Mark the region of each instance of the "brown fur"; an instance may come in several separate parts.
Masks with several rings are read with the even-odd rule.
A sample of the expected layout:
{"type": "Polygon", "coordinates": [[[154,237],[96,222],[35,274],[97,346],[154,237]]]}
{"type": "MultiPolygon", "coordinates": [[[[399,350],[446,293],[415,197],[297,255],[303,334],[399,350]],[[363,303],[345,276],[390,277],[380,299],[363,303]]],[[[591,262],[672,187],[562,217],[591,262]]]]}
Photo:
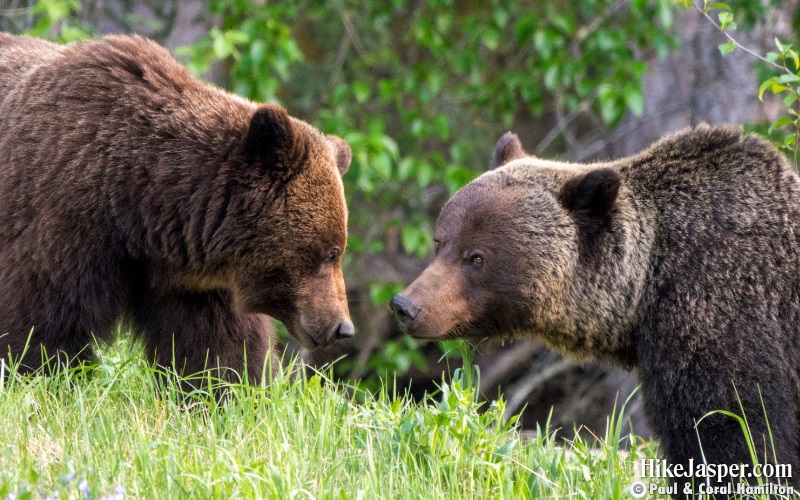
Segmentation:
{"type": "Polygon", "coordinates": [[[795,477],[800,477],[799,421],[800,393],[800,180],[781,154],[766,141],[731,128],[700,126],[665,138],[638,155],[612,162],[587,165],[552,162],[518,155],[521,146],[504,136],[494,157],[511,161],[464,187],[442,209],[436,233],[439,249],[433,264],[392,303],[401,324],[410,334],[423,338],[503,338],[528,335],[543,337],[553,346],[583,359],[609,360],[639,371],[647,415],[669,462],[746,463],[752,463],[737,421],[721,415],[709,416],[695,428],[695,423],[713,409],[740,413],[740,398],[762,461],[792,464],[795,477]],[[767,433],[764,409],[769,417],[776,455],[772,455],[767,433]],[[475,254],[483,256],[480,267],[473,263],[475,254]]]}
{"type": "Polygon", "coordinates": [[[62,46],[36,39],[0,34],[0,291],[0,356],[16,358],[28,369],[40,366],[40,345],[52,356],[83,357],[93,337],[106,340],[120,319],[131,326],[162,365],[173,359],[189,373],[217,363],[241,373],[246,360],[252,377],[258,377],[271,343],[271,325],[267,314],[280,319],[305,346],[327,345],[338,335],[352,334],[341,271],[341,252],[345,250],[347,213],[341,179],[349,164],[350,150],[340,138],[327,137],[275,105],[259,105],[198,82],[160,46],[138,37],[114,36],[62,46]],[[29,355],[19,360],[31,330],[29,355]]]}

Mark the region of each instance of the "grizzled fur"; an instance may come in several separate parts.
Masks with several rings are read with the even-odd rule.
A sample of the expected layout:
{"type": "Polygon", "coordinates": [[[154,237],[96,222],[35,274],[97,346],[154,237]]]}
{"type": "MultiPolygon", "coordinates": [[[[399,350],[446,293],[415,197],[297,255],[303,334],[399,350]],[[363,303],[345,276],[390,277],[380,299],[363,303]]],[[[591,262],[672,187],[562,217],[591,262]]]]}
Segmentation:
{"type": "Polygon", "coordinates": [[[352,334],[340,264],[346,240],[346,208],[341,178],[350,162],[350,149],[341,139],[324,135],[277,106],[256,104],[198,82],[159,45],[138,37],[115,36],[62,46],[30,38],[0,34],[0,358],[12,357],[29,369],[41,365],[41,350],[71,359],[88,355],[93,338],[108,339],[120,319],[134,330],[162,365],[174,361],[189,374],[214,364],[241,372],[247,363],[252,378],[259,377],[271,343],[272,329],[268,314],[281,320],[301,343],[311,347],[330,343],[336,337],[352,334]],[[26,357],[21,358],[30,334],[26,357]]]}
{"type": "Polygon", "coordinates": [[[719,413],[699,421],[713,409],[740,413],[740,399],[762,460],[792,464],[796,486],[800,477],[799,421],[800,355],[800,181],[783,156],[766,141],[731,128],[700,126],[665,138],[638,155],[616,161],[588,165],[551,162],[527,156],[512,133],[499,141],[493,162],[501,167],[482,175],[454,196],[443,208],[436,232],[437,255],[432,265],[391,304],[403,328],[420,338],[504,338],[531,335],[543,337],[553,346],[583,359],[608,360],[639,371],[646,413],[670,463],[702,463],[752,463],[738,422],[719,413]],[[764,409],[769,419],[776,455],[768,442],[764,409]]]}

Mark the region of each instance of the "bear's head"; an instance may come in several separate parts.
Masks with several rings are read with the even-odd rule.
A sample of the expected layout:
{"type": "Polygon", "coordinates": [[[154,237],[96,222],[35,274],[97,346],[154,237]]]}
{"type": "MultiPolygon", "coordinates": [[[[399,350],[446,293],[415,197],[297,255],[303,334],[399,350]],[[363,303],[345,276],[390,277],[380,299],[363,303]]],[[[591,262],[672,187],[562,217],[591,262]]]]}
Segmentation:
{"type": "Polygon", "coordinates": [[[325,135],[303,121],[291,117],[280,106],[266,105],[258,108],[251,118],[240,157],[245,161],[233,174],[235,189],[228,196],[237,198],[238,208],[231,224],[221,231],[215,242],[218,246],[235,249],[235,257],[223,259],[237,309],[247,313],[264,313],[280,320],[301,344],[310,348],[329,345],[338,339],[351,337],[355,331],[349,315],[342,270],[342,255],[345,250],[347,237],[347,209],[341,176],[347,171],[351,158],[350,148],[342,138],[325,135]]]}
{"type": "MultiPolygon", "coordinates": [[[[435,234],[435,259],[419,277],[392,300],[390,306],[403,330],[415,337],[424,339],[481,338],[505,339],[526,335],[538,335],[567,351],[579,354],[590,350],[593,357],[602,356],[592,344],[598,339],[597,331],[609,331],[620,314],[618,304],[611,303],[619,295],[638,291],[642,276],[620,278],[624,286],[613,280],[614,273],[629,264],[630,253],[638,254],[625,239],[628,202],[620,198],[621,178],[615,169],[544,161],[526,155],[516,136],[509,133],[498,141],[493,161],[494,170],[487,172],[454,195],[442,209],[435,234]]],[[[602,341],[611,353],[629,347],[609,338],[602,341]]]]}

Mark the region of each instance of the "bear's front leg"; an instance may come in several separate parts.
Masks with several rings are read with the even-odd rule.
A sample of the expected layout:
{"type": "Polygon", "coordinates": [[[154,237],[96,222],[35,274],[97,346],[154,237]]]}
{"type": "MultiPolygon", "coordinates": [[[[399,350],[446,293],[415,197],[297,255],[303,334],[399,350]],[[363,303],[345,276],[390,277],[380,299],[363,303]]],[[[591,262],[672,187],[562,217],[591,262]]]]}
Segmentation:
{"type": "Polygon", "coordinates": [[[143,338],[148,352],[160,366],[174,366],[182,376],[193,376],[206,369],[220,370],[213,375],[232,381],[246,380],[252,384],[257,384],[265,377],[269,378],[271,365],[278,363],[272,352],[274,344],[274,329],[268,316],[259,314],[237,314],[232,307],[231,293],[224,291],[196,292],[151,290],[138,303],[133,311],[135,332],[143,338]]]}
{"type": "MultiPolygon", "coordinates": [[[[781,369],[781,362],[770,363],[766,352],[760,352],[754,344],[738,351],[731,345],[720,353],[707,352],[703,344],[687,342],[688,347],[679,345],[677,341],[700,338],[689,324],[677,326],[668,332],[649,329],[639,337],[639,369],[646,413],[653,429],[660,442],[660,450],[675,477],[667,479],[669,483],[678,485],[674,498],[692,498],[684,494],[686,483],[695,483],[685,490],[696,493],[715,491],[716,498],[733,498],[725,491],[729,484],[734,494],[741,479],[754,486],[760,482],[797,486],[799,478],[797,407],[790,375],[781,369]],[[791,477],[757,477],[751,450],[740,421],[719,410],[744,416],[756,458],[759,463],[791,467],[791,477]],[[723,355],[732,352],[739,352],[742,357],[738,367],[723,355]],[[705,478],[700,470],[708,471],[711,465],[715,473],[705,478]]],[[[706,330],[706,338],[731,338],[721,334],[717,335],[706,330]]],[[[773,352],[773,358],[782,354],[773,352]]]]}
{"type": "Polygon", "coordinates": [[[0,364],[7,370],[13,367],[18,373],[25,374],[37,372],[44,368],[43,375],[60,368],[75,366],[81,362],[95,360],[93,347],[96,341],[105,341],[112,329],[117,312],[103,304],[99,304],[87,290],[94,291],[100,288],[91,283],[78,290],[38,287],[35,280],[30,280],[18,273],[0,273],[0,279],[5,276],[6,280],[0,287],[0,364]]]}

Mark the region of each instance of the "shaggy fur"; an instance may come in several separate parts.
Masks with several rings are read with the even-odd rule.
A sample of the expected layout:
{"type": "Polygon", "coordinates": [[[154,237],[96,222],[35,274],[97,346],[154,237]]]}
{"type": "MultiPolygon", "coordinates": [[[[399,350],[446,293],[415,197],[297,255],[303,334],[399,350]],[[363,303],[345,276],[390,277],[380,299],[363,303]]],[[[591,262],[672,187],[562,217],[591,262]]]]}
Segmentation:
{"type": "Polygon", "coordinates": [[[189,374],[215,363],[241,373],[246,362],[252,377],[259,377],[271,342],[270,315],[280,319],[303,344],[312,347],[352,334],[340,264],[346,240],[346,208],[341,178],[350,163],[350,149],[341,139],[325,136],[277,106],[256,104],[198,82],[159,45],[138,37],[115,36],[62,46],[31,38],[0,35],[0,357],[17,359],[28,370],[41,365],[40,347],[70,359],[87,356],[93,339],[106,340],[120,319],[132,327],[160,363],[167,364],[173,360],[189,374]],[[20,359],[30,332],[27,355],[20,359]]]}
{"type": "Polygon", "coordinates": [[[412,335],[424,338],[504,338],[527,335],[543,336],[554,347],[584,359],[610,360],[639,372],[648,420],[661,442],[661,450],[670,462],[752,463],[738,422],[720,414],[702,418],[712,410],[728,410],[741,415],[740,400],[762,460],[791,464],[796,478],[800,478],[799,420],[800,372],[800,181],[783,156],[766,141],[731,128],[702,126],[669,136],[638,155],[612,162],[589,165],[558,163],[525,156],[516,139],[502,138],[494,157],[507,164],[485,174],[456,194],[443,208],[436,233],[437,253],[434,263],[391,304],[404,328],[412,335]],[[772,455],[763,410],[769,418],[776,456],[772,455]]]}

